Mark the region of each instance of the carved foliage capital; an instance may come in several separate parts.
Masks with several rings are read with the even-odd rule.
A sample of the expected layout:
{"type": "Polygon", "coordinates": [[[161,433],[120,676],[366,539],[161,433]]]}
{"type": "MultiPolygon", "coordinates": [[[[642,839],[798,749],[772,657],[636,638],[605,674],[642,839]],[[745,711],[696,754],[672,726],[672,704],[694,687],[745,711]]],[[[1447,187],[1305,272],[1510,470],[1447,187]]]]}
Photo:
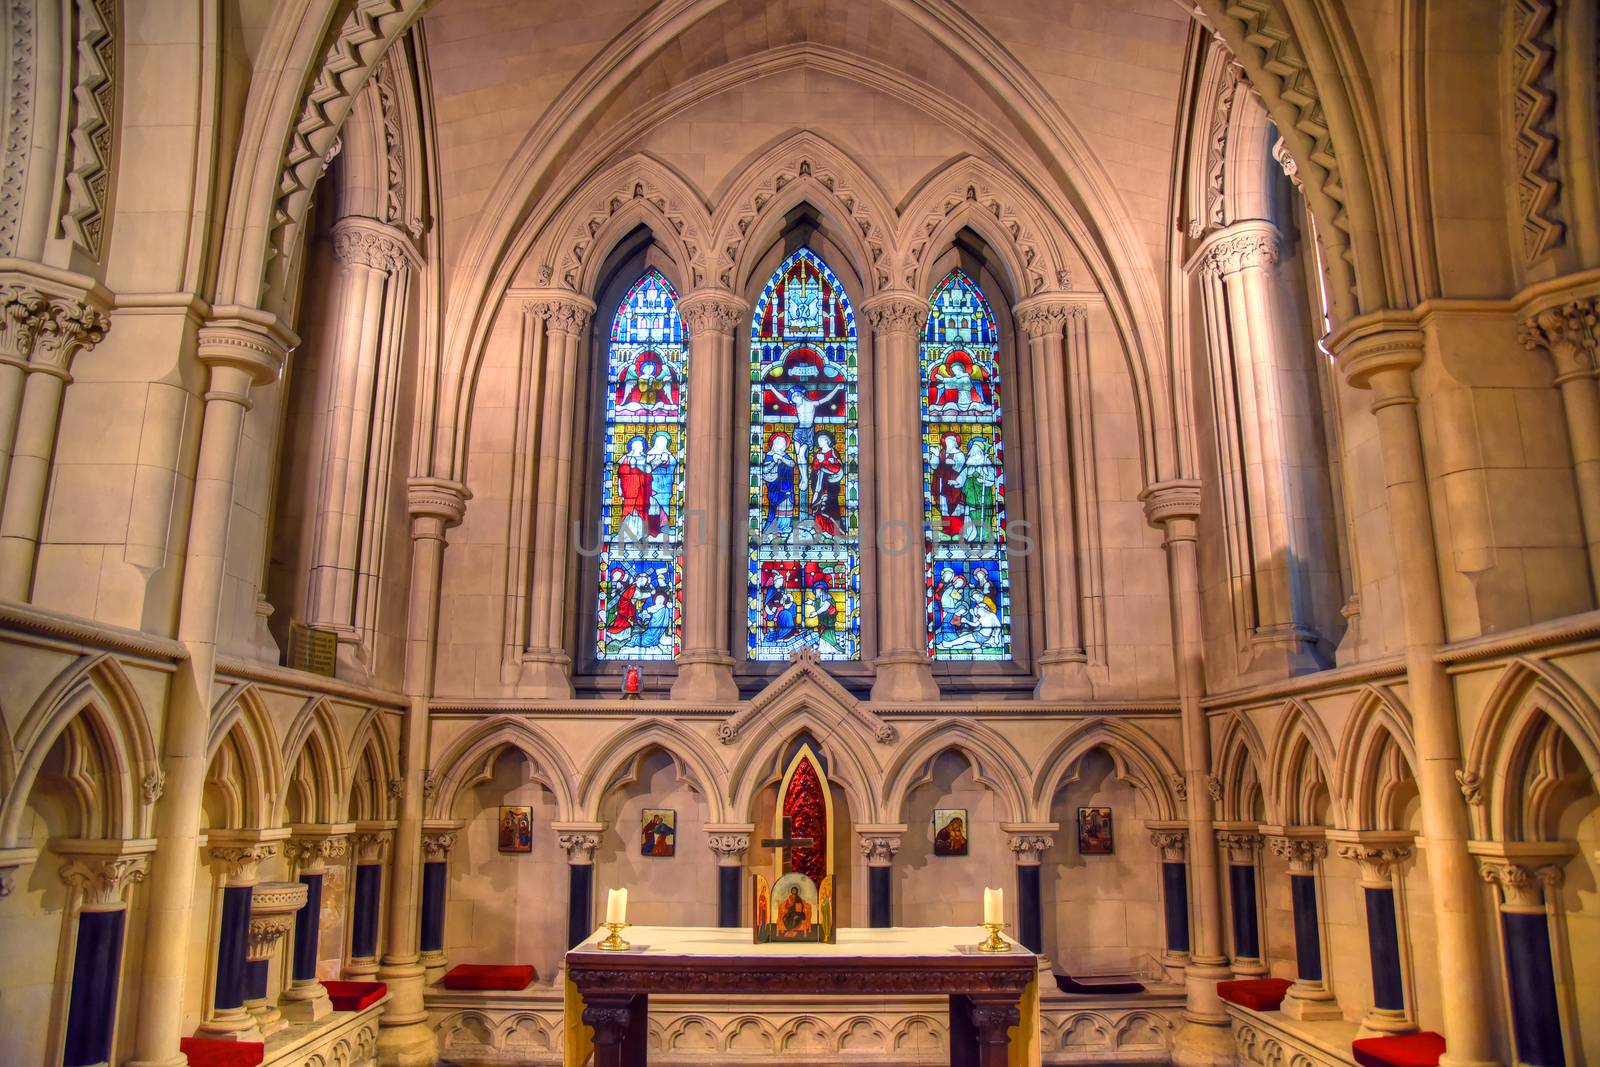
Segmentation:
{"type": "Polygon", "coordinates": [[[1253,228],[1246,231],[1220,236],[1207,247],[1201,262],[1201,269],[1210,275],[1225,276],[1253,267],[1260,268],[1277,264],[1280,254],[1280,240],[1275,232],[1267,229],[1253,228]]]}
{"type": "Polygon", "coordinates": [[[1069,305],[1056,302],[1051,303],[1028,301],[1018,306],[1016,310],[1017,317],[1027,335],[1031,338],[1040,338],[1060,335],[1070,314],[1069,305]]]}
{"type": "Polygon", "coordinates": [[[1519,342],[1530,351],[1542,349],[1548,351],[1555,365],[1558,381],[1593,370],[1600,352],[1600,297],[1587,297],[1544,309],[1528,316],[1519,326],[1519,342]]]}
{"type": "Polygon", "coordinates": [[[259,843],[261,844],[218,846],[210,848],[211,860],[221,866],[227,884],[237,886],[252,885],[256,881],[259,864],[277,854],[277,843],[259,843]]]}
{"type": "Polygon", "coordinates": [[[715,334],[732,336],[748,319],[750,309],[747,303],[730,292],[714,289],[693,291],[679,303],[679,315],[692,336],[715,334]]]}
{"type": "Polygon", "coordinates": [[[1227,830],[1217,832],[1217,843],[1228,851],[1231,862],[1241,865],[1252,864],[1259,853],[1263,843],[1262,835],[1256,832],[1227,830]]]}
{"type": "Polygon", "coordinates": [[[362,265],[395,274],[408,268],[411,261],[410,251],[405,240],[398,233],[372,223],[347,220],[335,227],[333,239],[335,257],[341,263],[347,265],[362,265]]]}
{"type": "Polygon", "coordinates": [[[574,293],[570,296],[550,295],[529,299],[524,306],[528,313],[543,320],[551,332],[571,334],[579,334],[586,328],[595,308],[591,302],[574,293]]]}
{"type": "Polygon", "coordinates": [[[81,350],[99,344],[109,327],[109,321],[105,314],[86,302],[68,297],[52,296],[32,287],[13,283],[0,286],[0,357],[62,373],[67,371],[74,356],[81,350]]]}
{"type": "Polygon", "coordinates": [[[344,856],[347,852],[348,844],[346,837],[341,835],[295,837],[285,844],[285,857],[299,872],[313,874],[322,871],[326,861],[344,856]]]}
{"type": "Polygon", "coordinates": [[[1180,863],[1186,861],[1187,831],[1181,830],[1158,829],[1151,832],[1151,843],[1160,850],[1162,861],[1169,863],[1180,863]]]}
{"type": "Polygon", "coordinates": [[[918,299],[911,293],[889,292],[875,297],[863,304],[862,312],[873,331],[888,334],[919,334],[925,325],[929,312],[929,301],[918,299]]]}
{"type": "Polygon", "coordinates": [[[715,833],[708,835],[708,848],[721,860],[731,860],[743,856],[748,850],[750,838],[748,834],[738,833],[715,833]]]}
{"type": "Polygon", "coordinates": [[[888,834],[861,835],[859,843],[862,855],[869,867],[883,867],[890,866],[901,845],[900,835],[888,834]]]}
{"type": "Polygon", "coordinates": [[[382,862],[391,837],[390,833],[385,831],[364,831],[352,835],[356,864],[373,864],[382,862]]]}
{"type": "Polygon", "coordinates": [[[567,853],[569,864],[586,864],[592,862],[593,853],[600,843],[600,836],[598,832],[582,831],[564,831],[558,835],[559,846],[567,853]]]}
{"type": "Polygon", "coordinates": [[[1317,861],[1325,857],[1327,853],[1327,846],[1325,841],[1317,839],[1295,838],[1283,836],[1273,836],[1268,838],[1268,843],[1273,853],[1286,861],[1289,871],[1294,874],[1310,874],[1314,872],[1317,861]]]}
{"type": "Polygon", "coordinates": [[[1562,878],[1560,866],[1544,865],[1536,867],[1503,859],[1479,859],[1479,866],[1482,879],[1500,890],[1504,908],[1534,911],[1543,907],[1543,891],[1560,887],[1562,878]]]}
{"type": "Polygon", "coordinates": [[[1364,883],[1376,886],[1388,886],[1393,884],[1394,867],[1412,856],[1412,848],[1405,846],[1387,846],[1346,843],[1339,846],[1338,855],[1342,858],[1356,862],[1361,868],[1364,883]]]}
{"type": "Polygon", "coordinates": [[[444,831],[440,832],[425,832],[422,836],[421,840],[426,862],[442,862],[447,860],[457,840],[457,834],[453,831],[444,831]]]}
{"type": "Polygon", "coordinates": [[[134,883],[144,881],[149,868],[149,857],[135,856],[75,858],[63,865],[60,872],[63,881],[82,892],[84,905],[94,907],[109,907],[122,904],[124,891],[134,883]]]}
{"type": "Polygon", "coordinates": [[[1041,862],[1043,854],[1054,845],[1053,835],[1032,833],[1016,833],[1009,836],[1009,847],[1018,866],[1038,866],[1041,862]]]}

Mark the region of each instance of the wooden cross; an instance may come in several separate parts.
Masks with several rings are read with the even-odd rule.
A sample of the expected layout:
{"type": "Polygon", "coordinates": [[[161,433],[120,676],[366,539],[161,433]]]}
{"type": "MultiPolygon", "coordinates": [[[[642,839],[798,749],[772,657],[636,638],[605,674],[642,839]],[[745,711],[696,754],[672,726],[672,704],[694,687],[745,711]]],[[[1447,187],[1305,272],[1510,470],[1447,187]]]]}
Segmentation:
{"type": "Polygon", "coordinates": [[[815,846],[816,842],[814,838],[808,837],[797,838],[793,836],[792,823],[792,818],[785,815],[782,819],[782,836],[775,839],[765,839],[759,843],[764,847],[788,850],[798,848],[810,848],[815,846]]]}

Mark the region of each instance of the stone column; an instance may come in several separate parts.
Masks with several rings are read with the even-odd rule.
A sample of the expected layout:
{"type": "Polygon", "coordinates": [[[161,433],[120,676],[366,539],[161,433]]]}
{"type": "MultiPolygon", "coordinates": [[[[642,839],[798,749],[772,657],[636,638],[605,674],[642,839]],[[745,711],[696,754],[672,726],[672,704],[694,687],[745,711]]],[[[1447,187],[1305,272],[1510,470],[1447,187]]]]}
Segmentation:
{"type": "Polygon", "coordinates": [[[672,693],[675,700],[703,703],[731,703],[738,700],[731,651],[732,490],[739,447],[733,439],[736,334],[749,327],[750,305],[724,289],[700,289],[692,292],[679,303],[679,314],[688,330],[687,480],[685,484],[684,617],[683,643],[672,693]]]}
{"type": "Polygon", "coordinates": [[[904,824],[864,825],[855,827],[862,855],[868,867],[868,926],[874,928],[893,927],[893,905],[892,864],[901,844],[902,836],[906,829],[904,824]]]}
{"type": "Polygon", "coordinates": [[[1028,339],[1036,406],[1036,433],[1038,460],[1039,559],[1042,578],[1046,648],[1039,658],[1038,700],[1057,700],[1089,697],[1093,693],[1083,643],[1077,572],[1079,552],[1074,519],[1075,503],[1071,428],[1067,425],[1068,413],[1073,409],[1064,334],[1069,319],[1087,314],[1084,307],[1055,296],[1039,296],[1019,302],[1015,311],[1028,339]]]}
{"type": "Polygon", "coordinates": [[[744,862],[754,828],[753,824],[712,824],[705,827],[709,847],[716,857],[718,869],[718,926],[736,928],[742,925],[742,912],[741,903],[745,891],[744,862]]]}
{"type": "Polygon", "coordinates": [[[190,511],[177,634],[189,653],[178,665],[171,683],[163,740],[163,767],[166,795],[156,814],[157,836],[162,845],[153,858],[133,1064],[140,1065],[172,1064],[179,1056],[195,871],[207,754],[220,601],[240,437],[252,385],[274,381],[296,339],[264,312],[236,307],[215,309],[217,317],[199,330],[197,356],[209,375],[190,511]]]}
{"type": "Polygon", "coordinates": [[[921,336],[929,311],[929,300],[906,290],[879,293],[863,302],[860,309],[872,329],[875,412],[874,431],[877,531],[863,531],[863,539],[878,545],[877,592],[878,645],[872,699],[876,701],[925,701],[939,698],[927,648],[923,478],[923,454],[919,397],[921,336]]]}
{"type": "Polygon", "coordinates": [[[1057,824],[1050,823],[1036,826],[1002,825],[1002,829],[1010,835],[1008,843],[1016,863],[1017,890],[1016,919],[1017,940],[1034,953],[1043,955],[1043,939],[1044,911],[1041,887],[1041,862],[1043,854],[1053,846],[1057,824]]]}
{"type": "Polygon", "coordinates": [[[143,881],[148,870],[149,856],[133,852],[128,841],[57,841],[50,846],[69,859],[59,873],[70,889],[69,910],[77,913],[62,1062],[64,1067],[86,1067],[113,1061],[112,1041],[117,1021],[120,971],[126,933],[127,893],[133,883],[143,881]]]}
{"type": "Polygon", "coordinates": [[[1484,843],[1480,846],[1487,852],[1477,856],[1482,878],[1497,889],[1504,953],[1505,979],[1511,1005],[1511,1020],[1517,1063],[1538,1067],[1559,1067],[1567,1062],[1561,1006],[1551,940],[1552,905],[1562,882],[1563,863],[1570,857],[1573,847],[1559,843],[1484,843]]]}
{"type": "Polygon", "coordinates": [[[1574,466],[1574,474],[1596,600],[1600,604],[1600,394],[1596,387],[1597,354],[1600,350],[1600,297],[1590,296],[1531,312],[1523,322],[1519,336],[1525,349],[1547,351],[1555,368],[1555,382],[1561,395],[1574,466]]]}
{"type": "Polygon", "coordinates": [[[198,1032],[209,1038],[250,1042],[262,1041],[262,1036],[253,1016],[245,1009],[251,904],[261,862],[277,854],[277,844],[269,842],[250,843],[246,832],[235,832],[225,836],[238,839],[210,848],[210,857],[221,875],[219,916],[216,937],[215,983],[210,1010],[199,1024],[198,1032]]]}
{"type": "Polygon", "coordinates": [[[449,857],[458,836],[454,830],[426,830],[422,839],[424,857],[419,945],[421,962],[425,969],[425,984],[434,983],[448,967],[445,949],[445,926],[449,876],[449,857]]]}
{"type": "Polygon", "coordinates": [[[344,967],[345,980],[370,981],[377,974],[380,921],[383,904],[383,874],[385,858],[391,841],[391,832],[379,830],[361,830],[352,835],[353,857],[352,898],[348,955],[344,967]]]}
{"type": "Polygon", "coordinates": [[[1280,1008],[1288,1016],[1299,1019],[1339,1018],[1341,1013],[1326,975],[1324,963],[1324,927],[1321,919],[1319,865],[1327,853],[1327,844],[1321,837],[1321,831],[1301,828],[1281,828],[1281,832],[1272,833],[1267,840],[1273,852],[1285,860],[1290,880],[1293,924],[1296,950],[1297,975],[1280,1008]]]}
{"type": "Polygon", "coordinates": [[[245,987],[245,1006],[263,1036],[270,1036],[288,1025],[270,994],[272,959],[279,943],[286,937],[298,913],[304,909],[308,901],[307,887],[302,881],[289,882],[258,883],[252,891],[245,987]]]}
{"type": "Polygon", "coordinates": [[[1191,956],[1185,972],[1186,996],[1185,1021],[1174,1037],[1174,1062],[1182,1067],[1232,1064],[1235,1051],[1227,1013],[1215,991],[1218,982],[1232,977],[1222,947],[1222,924],[1214,805],[1221,791],[1211,773],[1209,728],[1201,700],[1204,694],[1203,628],[1196,546],[1201,485],[1198,481],[1174,480],[1151,485],[1141,495],[1147,521],[1162,530],[1167,562],[1172,618],[1172,635],[1183,730],[1184,776],[1175,783],[1178,799],[1186,803],[1188,822],[1188,855],[1195,907],[1191,915],[1191,956]]]}
{"type": "Polygon", "coordinates": [[[412,478],[407,485],[412,544],[411,585],[403,684],[408,703],[402,725],[398,820],[395,831],[386,946],[379,977],[387,984],[391,998],[381,1019],[377,1047],[384,1062],[430,1062],[437,1057],[437,1038],[428,1023],[423,1000],[427,972],[419,950],[424,804],[430,788],[428,781],[430,706],[436,661],[440,588],[447,530],[461,522],[469,493],[461,483],[439,478],[412,478]]]}
{"type": "MultiPolygon", "coordinates": [[[[1365,908],[1374,1004],[1362,1019],[1362,1037],[1412,1032],[1417,1028],[1407,1004],[1395,880],[1395,867],[1412,856],[1411,835],[1404,833],[1355,833],[1339,844],[1338,855],[1359,864],[1365,908]]],[[[1446,987],[1465,976],[1445,975],[1446,987]]]]}
{"type": "Polygon", "coordinates": [[[573,593],[569,586],[573,569],[572,504],[576,426],[580,347],[595,307],[592,301],[566,290],[544,290],[526,304],[529,313],[544,319],[544,389],[537,456],[533,589],[529,599],[528,647],[524,654],[520,691],[530,698],[564,700],[573,697],[567,624],[573,615],[573,593]]]}
{"type": "Polygon", "coordinates": [[[30,596],[64,394],[71,377],[70,366],[77,353],[100,342],[109,326],[105,314],[83,297],[48,296],[36,289],[7,287],[3,293],[4,343],[0,349],[0,427],[6,452],[0,460],[0,481],[4,487],[3,509],[0,513],[0,598],[26,602],[30,596]],[[15,390],[20,373],[22,378],[20,404],[8,400],[6,394],[15,390]]]}
{"type": "Polygon", "coordinates": [[[592,917],[594,890],[593,855],[604,829],[604,823],[557,823],[552,826],[557,831],[560,847],[567,853],[569,869],[568,918],[568,949],[574,947],[590,936],[596,925],[592,917]]]}
{"type": "Polygon", "coordinates": [[[1351,386],[1371,389],[1383,456],[1387,501],[1404,617],[1408,694],[1414,730],[1422,825],[1436,926],[1439,974],[1451,976],[1441,1003],[1447,1050],[1440,1062],[1446,1067],[1495,1064],[1499,1058],[1491,1021],[1495,1014],[1486,978],[1490,971],[1480,925],[1481,890],[1466,843],[1469,835],[1466,805],[1456,779],[1462,768],[1460,732],[1451,680],[1434,655],[1445,639],[1442,593],[1412,371],[1421,364],[1425,339],[1408,316],[1384,311],[1353,321],[1333,338],[1330,346],[1351,386]]]}
{"type": "Polygon", "coordinates": [[[332,1013],[331,1002],[318,976],[321,909],[327,860],[344,856],[348,850],[346,837],[329,829],[324,833],[308,828],[296,829],[285,847],[285,855],[306,890],[306,905],[295,913],[289,983],[281,996],[279,1005],[282,1015],[293,1023],[308,1023],[317,1021],[332,1013]]]}
{"type": "Polygon", "coordinates": [[[1261,936],[1258,865],[1262,843],[1262,836],[1253,830],[1231,826],[1218,830],[1218,844],[1227,851],[1233,958],[1232,969],[1235,975],[1246,978],[1264,977],[1268,972],[1261,936]]]}
{"type": "Polygon", "coordinates": [[[1168,966],[1185,966],[1190,958],[1189,894],[1186,857],[1187,825],[1158,825],[1146,824],[1151,827],[1151,841],[1161,854],[1161,883],[1165,937],[1162,963],[1168,966]]]}

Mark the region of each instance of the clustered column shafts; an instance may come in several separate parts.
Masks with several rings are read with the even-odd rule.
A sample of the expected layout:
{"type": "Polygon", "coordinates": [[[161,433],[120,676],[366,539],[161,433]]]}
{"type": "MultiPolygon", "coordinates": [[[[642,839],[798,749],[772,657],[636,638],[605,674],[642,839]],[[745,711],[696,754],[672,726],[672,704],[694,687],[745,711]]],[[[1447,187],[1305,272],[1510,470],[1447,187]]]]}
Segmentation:
{"type": "Polygon", "coordinates": [[[730,589],[733,464],[737,449],[733,440],[732,396],[735,390],[734,360],[736,331],[749,323],[750,305],[724,289],[695,289],[679,303],[679,313],[688,331],[688,445],[685,490],[685,538],[683,641],[673,699],[729,704],[739,698],[730,651],[730,589]]]}
{"type": "Polygon", "coordinates": [[[872,331],[876,390],[874,432],[878,461],[876,502],[879,546],[878,599],[879,652],[872,695],[874,700],[931,701],[939,696],[927,650],[924,558],[923,448],[921,434],[921,411],[912,385],[920,380],[920,340],[929,312],[928,300],[908,291],[887,291],[864,301],[861,310],[872,331]]]}

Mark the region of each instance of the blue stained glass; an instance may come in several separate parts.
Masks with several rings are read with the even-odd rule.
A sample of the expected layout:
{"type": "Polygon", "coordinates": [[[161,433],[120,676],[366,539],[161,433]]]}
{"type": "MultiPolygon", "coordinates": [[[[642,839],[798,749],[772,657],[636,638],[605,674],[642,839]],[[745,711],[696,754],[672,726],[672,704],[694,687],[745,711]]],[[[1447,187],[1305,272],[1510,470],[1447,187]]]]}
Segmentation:
{"type": "Polygon", "coordinates": [[[925,569],[928,651],[938,660],[1003,660],[1011,658],[1010,587],[1006,540],[1004,457],[997,330],[991,309],[973,280],[958,268],[946,276],[932,296],[921,348],[921,413],[924,450],[925,569]]]}
{"type": "Polygon", "coordinates": [[[752,321],[749,496],[748,655],[752,660],[785,660],[798,649],[811,648],[824,660],[854,660],[860,657],[860,563],[857,466],[858,462],[857,334],[853,309],[838,278],[814,252],[802,247],[777,268],[757,304],[752,321]]]}
{"type": "Polygon", "coordinates": [[[683,512],[687,373],[684,329],[677,311],[677,293],[660,273],[651,268],[627,293],[612,322],[605,396],[605,460],[602,484],[601,543],[597,597],[596,656],[603,660],[672,660],[679,651],[682,623],[683,512]]]}

